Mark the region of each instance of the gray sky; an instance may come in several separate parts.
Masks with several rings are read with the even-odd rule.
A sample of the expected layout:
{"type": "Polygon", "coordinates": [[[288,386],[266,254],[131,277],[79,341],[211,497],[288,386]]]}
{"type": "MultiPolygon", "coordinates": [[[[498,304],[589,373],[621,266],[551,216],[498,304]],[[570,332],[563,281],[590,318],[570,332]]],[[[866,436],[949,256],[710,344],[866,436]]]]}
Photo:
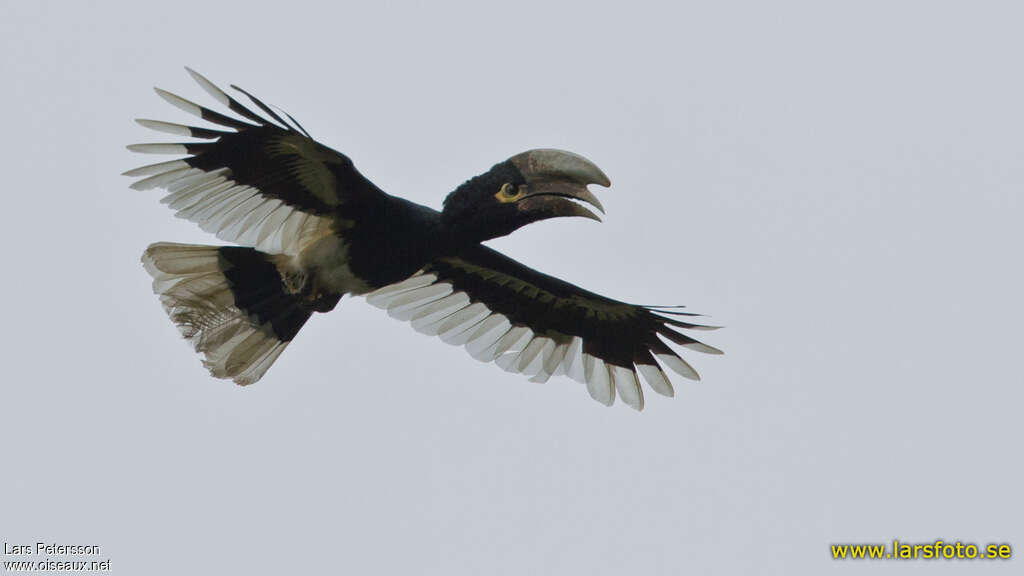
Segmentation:
{"type": "Polygon", "coordinates": [[[626,574],[1019,573],[1020,562],[833,562],[827,545],[837,542],[1009,542],[1024,552],[1021,442],[1024,206],[1024,92],[1020,4],[938,2],[618,4],[307,4],[224,9],[209,1],[154,5],[5,2],[0,38],[5,116],[3,337],[6,372],[0,416],[5,471],[0,474],[0,538],[9,543],[98,544],[120,574],[249,573],[626,574]],[[527,264],[615,298],[642,303],[684,304],[728,328],[706,336],[726,356],[685,355],[705,378],[699,384],[676,378],[676,399],[649,394],[645,412],[602,407],[567,377],[536,385],[418,333],[357,298],[310,322],[261,382],[247,389],[212,379],[160,309],[138,257],[151,241],[221,243],[159,204],[160,192],[134,192],[120,172],[145,163],[123,145],[153,139],[132,118],[186,119],[150,91],[154,84],[210,104],[181,67],[189,64],[218,84],[236,83],[292,113],[318,140],[345,153],[382,189],[437,208],[451,188],[517,152],[538,146],[571,149],[597,162],[614,184],[597,192],[608,213],[604,223],[562,219],[530,226],[492,245],[527,264]]]}

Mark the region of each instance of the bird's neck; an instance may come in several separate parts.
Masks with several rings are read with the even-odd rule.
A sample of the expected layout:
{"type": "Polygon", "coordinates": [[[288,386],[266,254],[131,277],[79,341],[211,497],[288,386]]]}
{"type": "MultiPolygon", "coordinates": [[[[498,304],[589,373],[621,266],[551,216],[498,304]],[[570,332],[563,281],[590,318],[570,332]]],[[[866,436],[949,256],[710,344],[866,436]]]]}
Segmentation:
{"type": "Polygon", "coordinates": [[[442,217],[439,228],[440,233],[443,237],[442,244],[449,247],[458,248],[481,243],[493,239],[508,235],[519,227],[512,222],[504,221],[498,222],[490,221],[470,216],[463,215],[459,217],[442,217]]]}

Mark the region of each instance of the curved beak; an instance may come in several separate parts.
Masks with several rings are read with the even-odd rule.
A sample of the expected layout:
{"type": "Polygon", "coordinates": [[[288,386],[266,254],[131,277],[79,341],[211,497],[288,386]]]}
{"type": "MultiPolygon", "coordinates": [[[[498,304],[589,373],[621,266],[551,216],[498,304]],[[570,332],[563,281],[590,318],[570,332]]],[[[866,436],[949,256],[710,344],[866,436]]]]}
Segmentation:
{"type": "Polygon", "coordinates": [[[514,156],[508,160],[523,174],[527,182],[527,191],[518,202],[521,210],[528,211],[543,211],[553,216],[580,216],[600,221],[600,217],[575,201],[580,201],[591,205],[603,214],[604,210],[599,200],[586,188],[590,183],[608,187],[611,181],[596,165],[582,156],[566,151],[551,149],[535,149],[514,156]]]}

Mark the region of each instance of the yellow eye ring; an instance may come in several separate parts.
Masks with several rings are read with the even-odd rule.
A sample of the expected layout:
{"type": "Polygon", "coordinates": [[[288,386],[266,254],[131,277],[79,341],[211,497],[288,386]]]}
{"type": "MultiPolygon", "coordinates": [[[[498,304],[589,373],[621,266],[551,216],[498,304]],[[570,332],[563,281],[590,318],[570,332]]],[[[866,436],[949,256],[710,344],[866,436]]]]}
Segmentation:
{"type": "Polygon", "coordinates": [[[517,186],[511,183],[504,183],[495,195],[495,196],[500,202],[507,203],[517,200],[522,194],[522,190],[517,186]]]}

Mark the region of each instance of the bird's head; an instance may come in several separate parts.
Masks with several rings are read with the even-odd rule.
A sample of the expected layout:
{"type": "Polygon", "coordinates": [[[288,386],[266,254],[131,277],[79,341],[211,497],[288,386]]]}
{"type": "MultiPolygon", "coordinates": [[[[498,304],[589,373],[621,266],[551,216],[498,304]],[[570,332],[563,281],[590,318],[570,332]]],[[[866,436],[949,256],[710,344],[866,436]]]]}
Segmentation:
{"type": "Polygon", "coordinates": [[[488,171],[467,181],[448,195],[444,202],[442,221],[447,230],[461,241],[482,241],[506,235],[527,224],[545,219],[566,216],[579,216],[601,221],[596,215],[581,204],[587,203],[603,213],[603,208],[598,200],[587,188],[587,184],[610,185],[608,177],[592,162],[574,153],[551,149],[535,149],[518,154],[494,166],[488,171]]]}

